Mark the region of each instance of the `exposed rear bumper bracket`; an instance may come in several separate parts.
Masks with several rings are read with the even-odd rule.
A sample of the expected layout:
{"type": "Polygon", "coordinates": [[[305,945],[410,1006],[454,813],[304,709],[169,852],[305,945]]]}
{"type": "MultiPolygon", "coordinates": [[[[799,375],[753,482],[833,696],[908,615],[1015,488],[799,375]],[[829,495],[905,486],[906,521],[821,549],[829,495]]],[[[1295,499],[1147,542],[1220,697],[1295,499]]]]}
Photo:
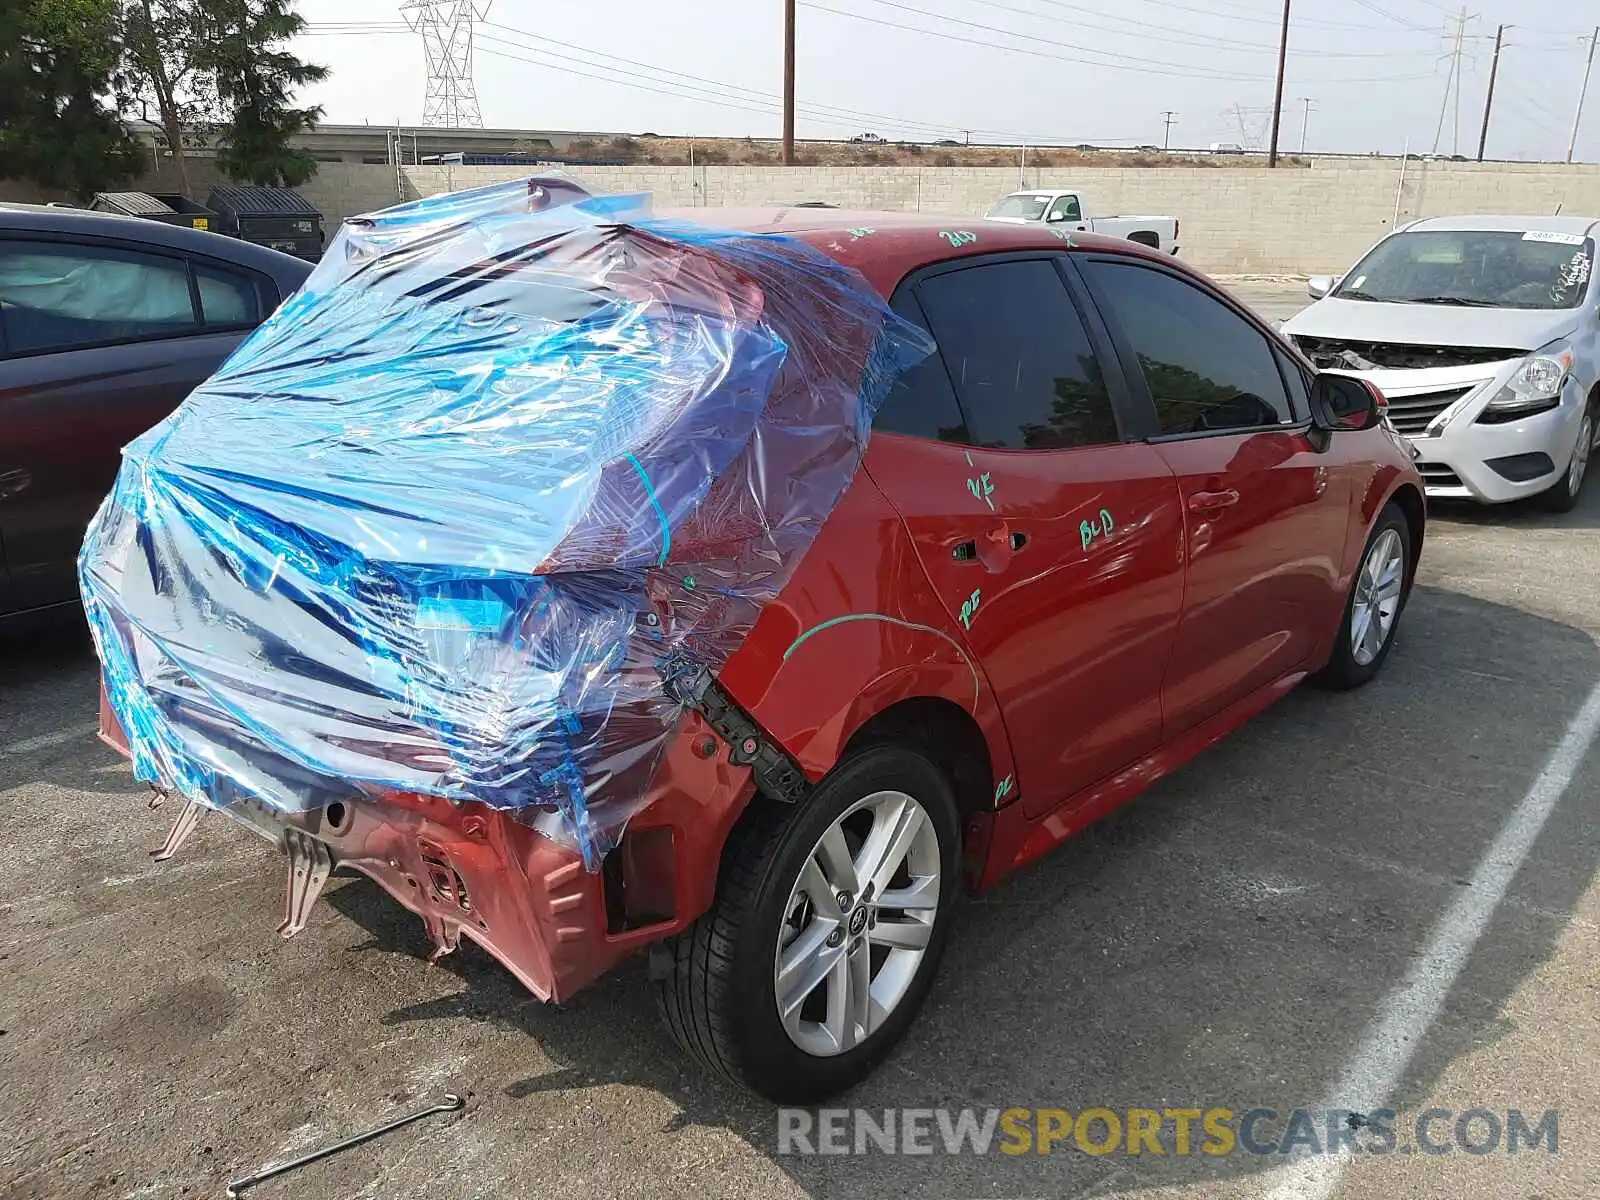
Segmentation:
{"type": "Polygon", "coordinates": [[[695,664],[665,662],[660,665],[666,695],[699,713],[730,747],[729,762],[737,766],[751,765],[759,789],[767,796],[784,803],[797,803],[808,794],[811,784],[797,762],[780,746],[772,742],[756,722],[721,688],[708,670],[695,664]]]}

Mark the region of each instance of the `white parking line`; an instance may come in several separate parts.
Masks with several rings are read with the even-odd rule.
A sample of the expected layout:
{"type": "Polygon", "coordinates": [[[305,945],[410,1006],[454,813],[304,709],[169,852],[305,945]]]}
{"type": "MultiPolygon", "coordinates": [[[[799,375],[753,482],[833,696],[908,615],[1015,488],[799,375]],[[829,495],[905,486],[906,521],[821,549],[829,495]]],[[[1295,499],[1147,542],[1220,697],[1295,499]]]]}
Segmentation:
{"type": "Polygon", "coordinates": [[[93,735],[98,727],[92,724],[75,727],[49,734],[43,734],[6,745],[0,745],[0,756],[11,754],[22,754],[60,744],[80,738],[93,735]]]}
{"type": "MultiPolygon", "coordinates": [[[[1600,687],[1598,683],[1570,723],[1553,753],[1480,862],[1471,879],[1437,923],[1426,947],[1412,962],[1403,980],[1388,993],[1353,1058],[1346,1064],[1324,1107],[1362,1112],[1382,1106],[1399,1083],[1474,948],[1547,821],[1600,732],[1600,687]]],[[[1348,1161],[1342,1154],[1297,1159],[1280,1173],[1266,1200],[1328,1200],[1348,1161]]]]}

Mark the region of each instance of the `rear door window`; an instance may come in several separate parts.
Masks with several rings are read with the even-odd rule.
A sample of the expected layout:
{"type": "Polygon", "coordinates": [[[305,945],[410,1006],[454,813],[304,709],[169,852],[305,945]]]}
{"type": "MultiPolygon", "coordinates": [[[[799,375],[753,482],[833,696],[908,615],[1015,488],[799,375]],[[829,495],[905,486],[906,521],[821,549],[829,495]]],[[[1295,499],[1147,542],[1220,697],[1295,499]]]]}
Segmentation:
{"type": "Polygon", "coordinates": [[[1052,260],[1026,259],[989,263],[936,275],[921,281],[916,290],[963,409],[974,444],[995,449],[1062,449],[1119,442],[1119,431],[1103,374],[1080,316],[1052,260]]]}
{"type": "Polygon", "coordinates": [[[3,309],[8,353],[21,354],[143,339],[197,330],[201,324],[185,260],[107,246],[0,240],[0,305],[3,309]]]}
{"type": "Polygon", "coordinates": [[[1091,259],[1083,265],[1103,312],[1107,311],[1135,353],[1155,406],[1162,436],[1260,428],[1289,423],[1294,420],[1284,382],[1267,336],[1207,291],[1160,270],[1124,261],[1091,259]]]}
{"type": "Polygon", "coordinates": [[[254,280],[232,272],[195,262],[194,268],[201,309],[201,318],[206,328],[230,328],[253,327],[262,319],[259,287],[254,280]]]}

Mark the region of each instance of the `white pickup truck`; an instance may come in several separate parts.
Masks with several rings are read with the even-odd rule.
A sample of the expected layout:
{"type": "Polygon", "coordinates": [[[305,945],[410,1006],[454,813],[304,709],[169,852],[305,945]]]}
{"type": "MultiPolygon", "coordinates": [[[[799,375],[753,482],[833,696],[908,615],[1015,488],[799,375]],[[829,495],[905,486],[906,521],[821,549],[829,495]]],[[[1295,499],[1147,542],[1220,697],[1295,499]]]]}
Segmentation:
{"type": "Polygon", "coordinates": [[[988,219],[1023,224],[1036,222],[1071,231],[1083,231],[1123,238],[1175,255],[1178,251],[1179,220],[1172,216],[1092,216],[1080,193],[1072,190],[1046,189],[1018,190],[1005,197],[987,214],[988,219]]]}

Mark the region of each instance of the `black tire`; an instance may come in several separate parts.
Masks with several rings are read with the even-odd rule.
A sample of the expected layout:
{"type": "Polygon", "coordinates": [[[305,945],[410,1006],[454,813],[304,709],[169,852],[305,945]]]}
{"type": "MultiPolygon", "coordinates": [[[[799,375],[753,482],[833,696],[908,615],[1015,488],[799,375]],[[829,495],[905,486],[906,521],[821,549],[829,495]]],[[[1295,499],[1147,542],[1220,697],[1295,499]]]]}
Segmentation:
{"type": "Polygon", "coordinates": [[[893,744],[869,747],[840,764],[801,803],[789,807],[757,796],[724,847],[718,892],[710,910],[659,952],[655,960],[657,996],[662,1015],[676,1042],[702,1063],[779,1104],[811,1104],[845,1090],[868,1075],[904,1035],[927,996],[944,948],[959,882],[960,819],[951,785],[936,765],[916,750],[893,744]],[[853,1049],[832,1057],[813,1056],[796,1045],[782,1025],[775,995],[774,964],[791,890],[821,836],[855,801],[882,790],[901,791],[920,802],[937,834],[940,866],[939,898],[926,952],[901,1001],[878,1028],[853,1049]]]}
{"type": "Polygon", "coordinates": [[[1572,457],[1558,482],[1539,496],[1540,503],[1548,512],[1565,513],[1572,511],[1579,501],[1587,474],[1587,464],[1591,456],[1585,456],[1575,487],[1571,478],[1573,463],[1577,461],[1583,438],[1587,437],[1592,447],[1594,439],[1594,406],[1585,413],[1578,438],[1575,442],[1572,457]]]}
{"type": "Polygon", "coordinates": [[[1397,503],[1390,502],[1379,514],[1366,543],[1345,605],[1343,609],[1332,655],[1327,665],[1313,679],[1318,685],[1331,690],[1349,690],[1365,685],[1380,672],[1393,647],[1409,593],[1410,576],[1413,569],[1411,532],[1404,513],[1397,503]],[[1397,611],[1387,636],[1370,662],[1362,663],[1357,660],[1352,643],[1352,617],[1362,573],[1376,544],[1390,530],[1397,531],[1403,552],[1402,576],[1403,580],[1397,611]]]}

